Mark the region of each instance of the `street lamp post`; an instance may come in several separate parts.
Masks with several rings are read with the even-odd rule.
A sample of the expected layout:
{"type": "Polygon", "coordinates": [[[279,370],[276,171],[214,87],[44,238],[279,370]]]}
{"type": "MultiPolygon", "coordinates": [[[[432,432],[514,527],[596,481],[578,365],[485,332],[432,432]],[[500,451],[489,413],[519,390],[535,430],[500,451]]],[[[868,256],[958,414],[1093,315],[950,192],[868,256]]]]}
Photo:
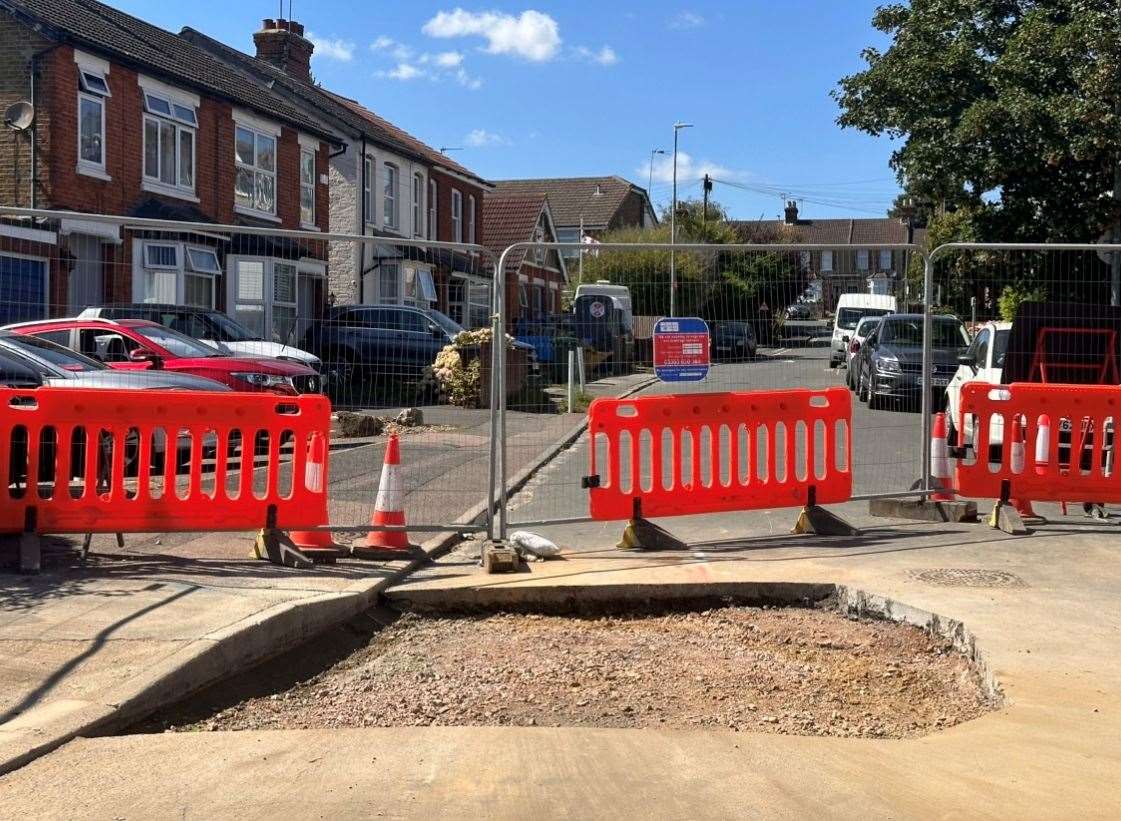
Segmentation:
{"type": "Polygon", "coordinates": [[[671,247],[670,270],[670,316],[676,316],[676,276],[675,257],[676,229],[677,183],[677,164],[679,131],[684,128],[689,128],[693,125],[678,121],[674,125],[673,174],[673,183],[671,213],[671,236],[670,241],[671,247]]]}

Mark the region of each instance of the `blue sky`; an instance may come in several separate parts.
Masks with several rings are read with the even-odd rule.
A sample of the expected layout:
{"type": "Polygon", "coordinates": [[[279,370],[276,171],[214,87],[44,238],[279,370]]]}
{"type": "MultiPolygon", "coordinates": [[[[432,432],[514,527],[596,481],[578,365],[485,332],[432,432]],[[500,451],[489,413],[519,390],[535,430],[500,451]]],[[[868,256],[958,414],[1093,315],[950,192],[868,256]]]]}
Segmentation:
{"type": "MultiPolygon", "coordinates": [[[[487,178],[620,174],[646,187],[651,148],[672,149],[672,125],[677,119],[695,125],[682,133],[679,157],[679,196],[699,196],[702,173],[757,191],[717,183],[713,196],[737,218],[776,217],[782,212],[781,190],[803,198],[803,216],[882,216],[897,190],[888,162],[892,144],[838,128],[830,91],[840,77],[861,67],[860,49],[885,43],[869,22],[879,0],[801,0],[679,3],[667,0],[545,3],[365,3],[294,0],[292,16],[304,24],[318,45],[312,71],[325,86],[358,100],[435,147],[463,148],[453,156],[487,178]]],[[[189,25],[250,53],[262,17],[278,15],[279,1],[197,0],[184,4],[137,0],[109,0],[113,5],[173,31],[189,25]]],[[[656,202],[669,201],[669,159],[658,156],[651,191],[656,202]]]]}

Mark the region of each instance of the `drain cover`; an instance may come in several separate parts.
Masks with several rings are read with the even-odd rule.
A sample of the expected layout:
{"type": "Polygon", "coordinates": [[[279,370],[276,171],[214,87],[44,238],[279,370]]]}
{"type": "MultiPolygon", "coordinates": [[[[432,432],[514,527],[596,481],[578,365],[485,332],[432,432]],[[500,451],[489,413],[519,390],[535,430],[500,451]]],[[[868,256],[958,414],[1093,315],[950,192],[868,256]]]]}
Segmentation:
{"type": "Polygon", "coordinates": [[[932,569],[908,571],[908,575],[916,580],[932,586],[978,588],[1009,588],[1026,587],[1027,585],[1020,577],[1008,572],[992,570],[961,568],[934,568],[932,569]]]}

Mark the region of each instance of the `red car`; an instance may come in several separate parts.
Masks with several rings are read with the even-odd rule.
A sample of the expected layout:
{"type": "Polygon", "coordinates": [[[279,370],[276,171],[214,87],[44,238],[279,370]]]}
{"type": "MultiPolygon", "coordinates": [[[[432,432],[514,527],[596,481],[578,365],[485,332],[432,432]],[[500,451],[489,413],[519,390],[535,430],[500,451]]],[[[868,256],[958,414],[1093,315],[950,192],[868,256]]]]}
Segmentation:
{"type": "Polygon", "coordinates": [[[227,350],[216,349],[190,337],[151,321],[131,319],[112,320],[100,319],[59,319],[19,323],[7,326],[7,330],[46,339],[96,359],[116,369],[129,370],[164,369],[208,378],[222,383],[238,391],[269,392],[286,395],[322,392],[321,376],[311,368],[294,362],[262,357],[234,355],[227,350]]]}

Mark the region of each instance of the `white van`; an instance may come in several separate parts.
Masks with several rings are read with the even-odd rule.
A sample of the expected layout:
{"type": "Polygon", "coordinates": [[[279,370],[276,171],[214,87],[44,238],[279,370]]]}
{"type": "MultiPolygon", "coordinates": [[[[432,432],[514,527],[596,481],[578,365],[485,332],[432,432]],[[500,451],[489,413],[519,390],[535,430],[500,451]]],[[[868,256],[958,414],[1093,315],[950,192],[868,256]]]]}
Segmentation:
{"type": "Polygon", "coordinates": [[[584,296],[601,296],[610,297],[612,304],[623,312],[625,326],[629,328],[633,327],[633,314],[630,290],[627,286],[611,284],[608,280],[600,280],[596,282],[578,285],[574,297],[574,302],[584,296]]]}
{"type": "Polygon", "coordinates": [[[846,352],[850,338],[862,318],[866,316],[881,316],[897,312],[897,299],[890,295],[861,293],[849,293],[840,295],[836,308],[831,344],[830,367],[835,368],[846,360],[846,352]]]}

